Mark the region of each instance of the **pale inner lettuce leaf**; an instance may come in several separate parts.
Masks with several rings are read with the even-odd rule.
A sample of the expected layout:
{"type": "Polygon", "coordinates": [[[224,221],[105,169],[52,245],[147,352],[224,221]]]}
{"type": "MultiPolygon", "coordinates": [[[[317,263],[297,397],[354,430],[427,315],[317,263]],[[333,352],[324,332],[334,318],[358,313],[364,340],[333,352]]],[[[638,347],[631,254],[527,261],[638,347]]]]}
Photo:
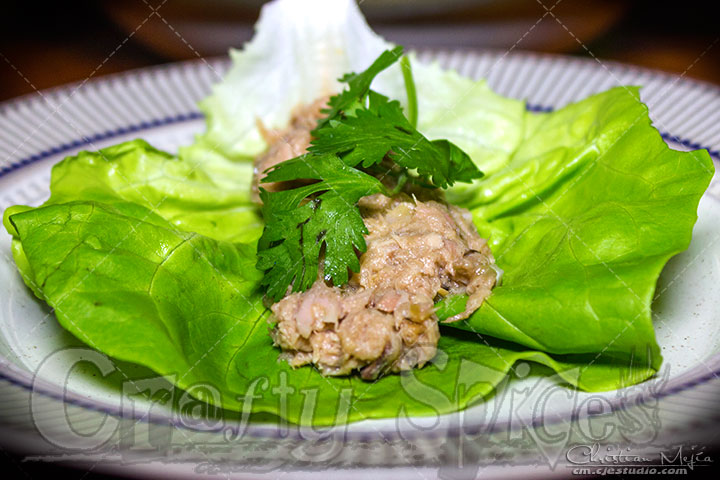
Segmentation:
{"type": "MultiPolygon", "coordinates": [[[[364,70],[385,50],[392,46],[370,29],[354,1],[346,0],[311,0],[305,1],[281,0],[264,5],[256,27],[256,35],[242,50],[230,50],[232,66],[221,83],[215,84],[211,95],[199,104],[207,119],[207,131],[196,141],[233,159],[250,159],[264,150],[266,145],[257,128],[258,118],[267,127],[283,128],[288,122],[292,111],[297,105],[310,103],[322,96],[338,93],[342,89],[338,79],[347,72],[364,70]]],[[[377,78],[374,87],[383,93],[403,92],[400,68],[396,65],[377,78]]]]}
{"type": "MultiPolygon", "coordinates": [[[[412,65],[415,72],[418,101],[418,130],[430,139],[448,139],[462,149],[475,161],[486,176],[491,175],[506,165],[511,155],[521,142],[524,133],[523,129],[526,111],[524,102],[503,97],[491,91],[485,80],[475,81],[461,76],[453,70],[444,70],[436,63],[428,65],[413,61],[412,65]]],[[[475,187],[459,183],[453,187],[453,196],[458,199],[465,193],[471,194],[475,187]]],[[[395,95],[402,95],[400,91],[395,95]]]]}
{"type": "MultiPolygon", "coordinates": [[[[279,0],[265,5],[256,27],[256,36],[241,50],[231,50],[232,65],[222,82],[215,85],[211,95],[199,104],[206,117],[206,131],[197,137],[194,145],[180,150],[180,156],[198,156],[188,151],[201,150],[203,155],[219,155],[237,161],[248,161],[263,151],[267,146],[257,127],[259,121],[266,127],[283,128],[297,105],[309,103],[322,96],[338,93],[342,87],[338,79],[349,71],[363,71],[383,51],[393,46],[371,30],[353,0],[316,0],[300,3],[289,0],[279,0]]],[[[418,130],[430,139],[447,139],[466,151],[487,176],[504,166],[522,138],[525,114],[524,102],[502,97],[491,91],[484,80],[474,81],[443,69],[436,64],[427,65],[412,61],[418,96],[418,130]]],[[[397,64],[380,74],[371,85],[373,89],[406,104],[406,93],[401,71],[397,64]]],[[[465,195],[473,195],[473,189],[460,183],[453,189],[452,201],[462,200],[465,195]]]]}
{"type": "MultiPolygon", "coordinates": [[[[338,79],[346,73],[364,71],[383,51],[394,47],[371,30],[353,0],[312,0],[300,3],[293,0],[280,0],[264,5],[253,39],[240,50],[230,50],[232,65],[222,81],[213,87],[212,94],[199,104],[208,121],[206,131],[197,137],[195,146],[204,150],[214,151],[234,160],[250,160],[267,147],[257,127],[258,120],[267,127],[283,128],[297,105],[310,103],[322,96],[338,93],[343,87],[338,79]]],[[[525,115],[523,102],[502,97],[493,93],[484,80],[475,81],[462,77],[455,72],[442,70],[437,64],[428,65],[412,61],[418,96],[418,130],[430,139],[446,139],[458,145],[473,158],[481,159],[480,168],[489,175],[503,166],[522,138],[523,131],[517,128],[525,115]]],[[[406,105],[406,92],[399,64],[395,64],[377,76],[372,85],[375,90],[406,105]]]]}

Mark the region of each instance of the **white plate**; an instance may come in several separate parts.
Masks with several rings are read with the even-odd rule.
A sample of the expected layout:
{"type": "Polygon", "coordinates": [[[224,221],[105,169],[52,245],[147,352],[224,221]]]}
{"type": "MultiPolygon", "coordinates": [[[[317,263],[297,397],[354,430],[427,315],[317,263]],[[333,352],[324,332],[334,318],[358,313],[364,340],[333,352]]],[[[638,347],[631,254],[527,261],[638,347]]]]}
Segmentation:
{"type": "MultiPolygon", "coordinates": [[[[485,473],[502,472],[497,456],[514,465],[545,464],[557,474],[570,473],[559,466],[570,445],[594,440],[651,445],[688,438],[700,442],[709,429],[698,430],[695,422],[719,425],[716,406],[720,368],[720,296],[716,294],[720,276],[720,183],[716,177],[702,200],[690,250],[672,259],[661,276],[654,308],[656,332],[665,360],[658,378],[620,391],[592,394],[557,387],[550,377],[532,374],[506,382],[495,396],[464,413],[409,421],[384,420],[360,422],[335,431],[335,438],[309,430],[227,420],[215,424],[195,423],[162,405],[123,394],[120,381],[107,381],[93,368],[67,369],[80,357],[103,367],[107,360],[87,349],[60,328],[51,312],[25,288],[11,259],[7,232],[0,233],[0,372],[0,421],[6,433],[0,442],[53,460],[60,457],[112,470],[119,464],[138,472],[176,476],[199,471],[222,474],[253,467],[260,473],[293,468],[395,466],[412,476],[455,463],[461,451],[466,463],[486,463],[485,473]],[[240,438],[227,438],[240,431],[240,438]]],[[[225,59],[144,69],[13,100],[0,106],[0,211],[15,203],[38,205],[48,196],[49,170],[55,162],[82,149],[95,149],[140,136],[161,149],[173,150],[189,141],[205,125],[195,106],[228,65],[225,59]]],[[[707,148],[716,162],[720,159],[720,88],[651,71],[616,64],[563,57],[485,52],[420,52],[420,60],[433,60],[473,78],[485,77],[499,94],[528,100],[529,109],[550,110],[616,85],[642,85],[642,99],[649,105],[651,118],[673,149],[707,148]]],[[[153,391],[165,390],[169,386],[147,369],[122,366],[153,391]]]]}

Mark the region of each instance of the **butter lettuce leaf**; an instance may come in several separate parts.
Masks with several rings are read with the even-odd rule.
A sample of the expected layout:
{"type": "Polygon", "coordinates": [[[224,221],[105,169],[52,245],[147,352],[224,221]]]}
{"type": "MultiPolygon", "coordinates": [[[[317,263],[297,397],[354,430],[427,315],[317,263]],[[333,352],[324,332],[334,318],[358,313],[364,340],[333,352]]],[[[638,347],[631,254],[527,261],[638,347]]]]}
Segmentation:
{"type": "Polygon", "coordinates": [[[454,325],[554,354],[580,354],[598,352],[613,356],[620,363],[635,359],[659,369],[661,358],[651,320],[651,304],[659,274],[670,257],[688,248],[699,202],[715,170],[707,151],[680,152],[669,149],[651,123],[636,87],[616,87],[553,113],[529,114],[523,139],[502,170],[475,183],[467,192],[473,193],[463,204],[471,210],[481,235],[489,239],[499,266],[504,270],[503,285],[496,287],[488,301],[466,321],[454,325]]]}
{"type": "MultiPolygon", "coordinates": [[[[95,152],[83,151],[53,166],[50,185],[51,195],[44,205],[62,204],[80,199],[109,203],[130,202],[145,206],[169,221],[179,230],[197,232],[219,240],[246,241],[257,239],[262,231],[262,223],[256,207],[249,198],[252,165],[232,162],[214,152],[195,145],[182,149],[179,157],[156,149],[143,140],[138,139],[105,148],[95,152]]],[[[9,215],[25,207],[12,207],[5,214],[9,215]]]]}
{"type": "MultiPolygon", "coordinates": [[[[250,160],[265,149],[266,144],[256,125],[259,119],[266,127],[283,128],[290,120],[292,111],[297,105],[311,103],[320,97],[338,94],[343,89],[339,80],[347,72],[362,72],[384,51],[393,47],[370,29],[354,1],[323,1],[313,0],[309,2],[277,1],[264,5],[257,23],[255,37],[240,50],[230,49],[232,65],[221,81],[214,85],[211,94],[199,104],[207,119],[207,130],[197,138],[197,143],[237,161],[250,160]]],[[[372,87],[382,93],[398,93],[404,90],[402,75],[399,66],[395,65],[375,79],[372,87]]]]}
{"type": "MultiPolygon", "coordinates": [[[[578,367],[588,360],[563,360],[505,342],[448,328],[440,342],[438,355],[428,367],[403,375],[392,375],[370,384],[357,378],[326,378],[310,368],[294,369],[280,359],[267,331],[270,327],[259,284],[261,275],[254,267],[255,253],[254,245],[217,240],[195,233],[178,231],[166,219],[135,203],[79,200],[36,208],[12,215],[9,220],[22,245],[31,275],[43,299],[52,307],[60,324],[88,345],[117,359],[144,365],[171,379],[177,386],[227,409],[252,413],[253,418],[278,419],[305,425],[330,425],[366,419],[414,415],[437,415],[461,409],[494,391],[516,361],[525,359],[543,363],[561,372],[559,379],[576,383],[578,367]]],[[[622,373],[615,365],[600,361],[590,371],[588,388],[593,386],[592,374],[605,379],[622,373]]]]}

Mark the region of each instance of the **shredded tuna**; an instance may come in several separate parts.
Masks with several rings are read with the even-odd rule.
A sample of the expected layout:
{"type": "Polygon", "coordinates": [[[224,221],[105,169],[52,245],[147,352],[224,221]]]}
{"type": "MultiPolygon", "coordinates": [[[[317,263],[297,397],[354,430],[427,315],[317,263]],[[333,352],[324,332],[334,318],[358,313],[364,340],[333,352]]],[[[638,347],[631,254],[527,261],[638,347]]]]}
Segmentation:
{"type": "MultiPolygon", "coordinates": [[[[434,304],[443,296],[467,293],[469,297],[465,311],[449,319],[453,321],[468,317],[487,298],[496,282],[494,260],[486,241],[478,234],[469,211],[446,203],[439,192],[407,188],[405,192],[392,198],[379,194],[361,198],[359,206],[369,232],[365,238],[368,250],[360,257],[360,270],[342,287],[327,286],[321,275],[309,291],[290,294],[272,306],[273,318],[272,339],[283,351],[282,357],[294,366],[313,364],[325,375],[348,375],[359,369],[361,378],[369,380],[389,372],[397,372],[423,366],[435,356],[440,335],[434,304]]],[[[310,133],[320,115],[319,110],[327,99],[322,99],[309,106],[297,110],[289,128],[270,137],[268,151],[256,160],[255,193],[258,179],[266,168],[305,152],[310,142],[310,133]]],[[[272,184],[270,188],[284,188],[272,184]]]]}
{"type": "MultiPolygon", "coordinates": [[[[327,105],[328,97],[323,97],[310,104],[298,107],[293,112],[288,126],[284,130],[267,129],[258,120],[258,126],[263,137],[269,146],[266,152],[256,158],[254,163],[253,178],[251,189],[251,194],[253,201],[260,203],[259,192],[259,182],[266,176],[263,172],[281,162],[304,154],[310,145],[311,137],[311,132],[315,127],[322,114],[321,110],[327,105]]],[[[277,191],[289,187],[283,182],[263,184],[263,188],[269,191],[277,191]]]]}

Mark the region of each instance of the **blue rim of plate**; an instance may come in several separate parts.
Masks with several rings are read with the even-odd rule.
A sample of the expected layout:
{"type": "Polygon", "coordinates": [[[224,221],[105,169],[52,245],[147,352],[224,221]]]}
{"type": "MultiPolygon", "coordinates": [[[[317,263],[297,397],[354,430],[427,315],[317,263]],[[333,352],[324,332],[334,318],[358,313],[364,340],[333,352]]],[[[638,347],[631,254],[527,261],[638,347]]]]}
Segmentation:
{"type": "MultiPolygon", "coordinates": [[[[83,146],[129,134],[136,133],[146,130],[205,118],[200,112],[190,112],[185,114],[181,114],[143,122],[99,133],[56,146],[12,163],[0,169],[0,178],[24,167],[56,155],[62,154],[83,146]]],[[[659,132],[664,140],[673,142],[694,150],[705,149],[716,161],[720,161],[720,148],[716,150],[689,139],[679,137],[666,132],[659,132]]],[[[554,107],[527,104],[526,109],[532,112],[545,113],[553,111],[554,107]]]]}
{"type": "MultiPolygon", "coordinates": [[[[25,158],[0,169],[0,178],[8,175],[30,165],[93,143],[161,127],[203,119],[201,112],[191,112],[143,122],[103,132],[64,143],[25,158]]],[[[40,388],[34,384],[35,375],[28,376],[25,371],[16,368],[9,362],[0,357],[0,364],[10,371],[0,370],[0,379],[34,393],[38,393],[52,399],[99,413],[110,415],[119,419],[128,418],[119,408],[97,402],[90,402],[75,394],[71,395],[64,390],[60,393],[48,388],[40,388]]],[[[508,430],[512,426],[505,421],[489,427],[480,423],[475,430],[469,426],[454,427],[438,430],[427,430],[401,433],[396,430],[383,430],[375,428],[371,431],[354,432],[349,429],[344,432],[347,437],[364,441],[370,440],[377,435],[394,435],[406,438],[416,436],[436,438],[466,434],[481,433],[490,434],[508,430]]],[[[667,387],[653,394],[652,398],[659,399],[675,395],[703,384],[720,376],[720,353],[709,359],[709,363],[718,363],[712,368],[705,368],[707,372],[687,380],[677,379],[678,385],[667,387]]],[[[132,420],[170,426],[196,432],[230,432],[236,435],[240,428],[232,424],[226,425],[224,418],[220,429],[203,429],[193,428],[170,417],[159,418],[147,415],[147,412],[138,412],[131,416],[132,420]]],[[[254,437],[269,438],[284,438],[287,434],[268,424],[257,424],[244,426],[243,433],[254,437]]],[[[690,139],[679,138],[669,133],[660,132],[663,139],[671,141],[692,149],[705,149],[716,162],[720,162],[720,150],[713,150],[690,139]]],[[[629,400],[625,402],[609,401],[613,413],[627,408],[634,403],[629,400]]],[[[527,104],[526,109],[533,112],[552,112],[554,107],[532,104],[527,104]]],[[[544,419],[533,419],[530,425],[534,428],[551,425],[565,421],[566,419],[546,423],[544,419]]],[[[569,421],[575,421],[587,416],[574,413],[569,421]]],[[[298,427],[296,431],[312,427],[298,427]]],[[[682,375],[688,376],[693,370],[682,375]]]]}

